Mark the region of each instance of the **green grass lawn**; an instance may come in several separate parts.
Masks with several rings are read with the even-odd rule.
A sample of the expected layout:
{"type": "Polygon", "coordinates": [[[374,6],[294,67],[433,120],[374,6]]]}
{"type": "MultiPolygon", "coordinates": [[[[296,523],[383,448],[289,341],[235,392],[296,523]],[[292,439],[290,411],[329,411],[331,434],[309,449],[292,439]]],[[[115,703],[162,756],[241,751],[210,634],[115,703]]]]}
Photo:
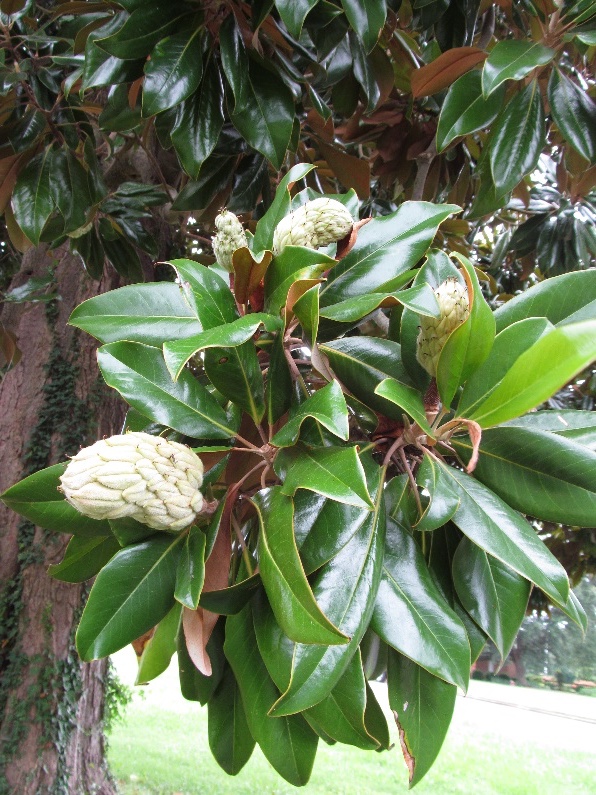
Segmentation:
{"type": "MultiPolygon", "coordinates": [[[[211,756],[207,740],[207,712],[198,705],[182,702],[176,690],[175,672],[170,669],[163,682],[156,680],[151,697],[133,700],[123,719],[115,725],[111,734],[109,757],[112,770],[124,795],[284,795],[297,791],[278,777],[257,747],[246,767],[234,779],[222,772],[211,756]]],[[[485,795],[591,795],[594,791],[594,754],[557,748],[557,738],[534,735],[521,742],[500,731],[495,734],[490,720],[481,721],[460,711],[456,715],[439,760],[415,791],[421,795],[447,795],[454,793],[485,795]]],[[[331,748],[320,742],[311,782],[303,790],[309,795],[351,795],[365,793],[384,795],[407,792],[407,776],[399,748],[380,754],[337,745],[331,748]]],[[[519,720],[519,710],[509,709],[512,721],[519,720]]],[[[585,724],[587,730],[594,731],[593,725],[585,724]]]]}

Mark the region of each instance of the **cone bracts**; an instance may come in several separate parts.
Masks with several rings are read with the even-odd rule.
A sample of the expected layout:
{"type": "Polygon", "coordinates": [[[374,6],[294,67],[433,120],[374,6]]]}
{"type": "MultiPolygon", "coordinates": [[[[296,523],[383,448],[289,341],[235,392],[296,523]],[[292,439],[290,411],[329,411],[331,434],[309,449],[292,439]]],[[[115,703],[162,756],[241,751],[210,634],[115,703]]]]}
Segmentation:
{"type": "Polygon", "coordinates": [[[113,519],[130,517],[157,530],[176,532],[191,524],[204,505],[200,489],[203,477],[203,464],[197,455],[187,446],[141,432],[132,432],[110,437],[81,450],[70,462],[61,478],[61,488],[67,501],[80,512],[95,519],[113,519]]]}
{"type": "Polygon", "coordinates": [[[281,220],[275,230],[273,240],[273,252],[276,257],[288,245],[318,248],[340,240],[350,232],[353,224],[353,219],[346,207],[337,200],[326,198],[320,198],[308,202],[281,220]]]}
{"type": "Polygon", "coordinates": [[[245,233],[241,223],[236,215],[225,209],[215,217],[215,225],[217,232],[212,241],[213,251],[219,264],[231,273],[233,270],[232,258],[234,251],[247,246],[247,241],[245,233]]]}
{"type": "Polygon", "coordinates": [[[437,369],[440,354],[450,334],[465,321],[469,314],[469,300],[467,288],[455,278],[450,278],[440,284],[434,291],[441,313],[439,318],[421,316],[420,331],[417,342],[417,360],[431,376],[436,377],[437,369]]]}

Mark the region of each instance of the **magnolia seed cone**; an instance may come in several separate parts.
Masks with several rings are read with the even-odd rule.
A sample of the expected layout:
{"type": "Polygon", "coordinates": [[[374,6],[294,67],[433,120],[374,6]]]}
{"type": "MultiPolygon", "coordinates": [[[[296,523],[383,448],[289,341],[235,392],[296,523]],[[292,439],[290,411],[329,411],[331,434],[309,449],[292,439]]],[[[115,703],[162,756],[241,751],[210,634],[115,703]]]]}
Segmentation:
{"type": "Polygon", "coordinates": [[[417,342],[417,360],[431,376],[436,377],[439,358],[442,350],[450,334],[465,321],[469,314],[469,300],[467,288],[455,278],[450,278],[440,284],[434,291],[441,313],[439,318],[421,316],[420,330],[417,342]]]}
{"type": "Polygon", "coordinates": [[[247,246],[247,241],[245,233],[241,223],[235,214],[227,210],[223,210],[215,219],[216,234],[212,240],[212,245],[213,251],[219,264],[231,273],[233,270],[233,265],[232,260],[233,254],[236,250],[247,246]]]}
{"type": "Polygon", "coordinates": [[[191,524],[203,507],[203,496],[199,490],[203,479],[203,464],[197,455],[187,446],[141,432],[131,432],[101,440],[82,450],[72,458],[61,478],[61,489],[69,503],[84,515],[97,519],[114,519],[130,517],[157,530],[176,532],[191,524]]]}
{"type": "Polygon", "coordinates": [[[321,198],[308,202],[282,219],[274,231],[273,244],[273,256],[278,256],[287,245],[311,247],[315,249],[340,240],[350,232],[353,224],[353,220],[351,215],[344,205],[333,199],[321,198]]]}

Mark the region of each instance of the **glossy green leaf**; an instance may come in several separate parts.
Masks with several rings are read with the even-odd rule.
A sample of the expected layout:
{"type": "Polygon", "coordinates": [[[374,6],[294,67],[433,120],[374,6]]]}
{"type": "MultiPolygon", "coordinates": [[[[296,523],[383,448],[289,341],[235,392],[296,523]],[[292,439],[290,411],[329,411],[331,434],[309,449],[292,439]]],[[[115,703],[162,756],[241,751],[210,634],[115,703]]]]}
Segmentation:
{"type": "Polygon", "coordinates": [[[478,547],[467,538],[463,538],[457,547],[452,566],[454,585],[462,605],[494,643],[504,661],[508,656],[525,615],[532,583],[478,547]]]}
{"type": "Polygon", "coordinates": [[[375,393],[398,406],[406,412],[419,426],[429,437],[434,438],[434,433],[427,420],[422,396],[419,391],[414,388],[391,378],[382,381],[375,389],[375,393]]]}
{"type": "Polygon", "coordinates": [[[168,35],[176,26],[179,21],[188,11],[184,6],[172,7],[171,3],[157,2],[150,6],[144,5],[134,10],[119,29],[108,37],[96,39],[96,45],[115,57],[125,60],[132,60],[145,57],[151,52],[155,44],[168,35]]]}
{"type": "Polygon", "coordinates": [[[278,331],[282,324],[280,319],[274,316],[262,313],[253,313],[239,318],[229,323],[206,330],[196,335],[185,339],[166,342],[163,347],[165,362],[173,379],[177,380],[190,358],[204,349],[216,347],[227,348],[237,347],[250,340],[261,325],[268,331],[278,331]]]}
{"type": "Polygon", "coordinates": [[[229,427],[226,415],[215,399],[189,372],[183,373],[177,382],[173,382],[159,349],[132,342],[117,342],[102,346],[98,352],[98,363],[106,383],[117,390],[128,403],[144,415],[155,421],[195,438],[223,439],[234,436],[234,431],[229,427]]]}
{"type": "Polygon", "coordinates": [[[422,514],[414,524],[415,529],[419,531],[431,531],[443,526],[452,518],[459,505],[460,500],[440,475],[438,464],[430,455],[425,455],[416,475],[417,484],[429,493],[429,501],[422,514]]]}
{"type": "Polygon", "coordinates": [[[320,702],[332,691],[346,669],[362,638],[370,620],[380,580],[385,539],[385,516],[383,496],[383,472],[371,461],[367,465],[369,491],[374,495],[375,507],[342,550],[314,575],[311,584],[316,599],[324,614],[343,632],[352,638],[348,645],[323,647],[312,645],[297,644],[294,651],[290,685],[269,713],[278,716],[299,712],[320,702]]]}
{"type": "Polygon", "coordinates": [[[253,251],[258,252],[272,248],[274,230],[285,215],[289,213],[291,204],[289,191],[297,181],[302,179],[315,167],[310,164],[295,164],[282,179],[278,185],[274,199],[267,211],[257,224],[253,241],[253,251]]]}
{"type": "Polygon", "coordinates": [[[125,13],[117,13],[107,18],[108,22],[98,29],[91,31],[87,38],[85,48],[82,84],[83,91],[93,87],[104,86],[110,86],[130,82],[142,75],[144,60],[124,60],[110,55],[94,43],[99,39],[106,37],[116,32],[122,25],[126,18],[125,13]]]}
{"type": "Polygon", "coordinates": [[[549,551],[526,520],[484,485],[457,469],[441,465],[442,472],[460,499],[460,505],[452,520],[472,542],[527,579],[533,582],[547,594],[559,601],[568,599],[569,584],[565,570],[549,551]]]}
{"type": "Polygon", "coordinates": [[[266,383],[265,401],[266,405],[266,418],[269,425],[273,426],[290,408],[292,391],[292,379],[284,353],[283,335],[279,332],[273,340],[270,350],[270,357],[266,383]]]}
{"type": "Polygon", "coordinates": [[[152,51],[150,60],[146,62],[144,73],[142,107],[144,116],[149,117],[179,104],[193,93],[200,85],[202,74],[202,43],[203,29],[199,27],[194,28],[190,27],[161,40],[152,51]]]}
{"type": "Polygon", "coordinates": [[[470,660],[470,650],[466,631],[460,620],[444,599],[436,585],[420,550],[411,535],[388,517],[387,524],[387,534],[383,572],[371,621],[371,627],[386,643],[435,675],[466,690],[469,678],[470,660]]]}
{"type": "Polygon", "coordinates": [[[329,645],[348,642],[348,638],[327,619],[316,602],[300,560],[294,536],[294,511],[292,498],[282,493],[280,486],[257,493],[252,500],[257,512],[259,523],[259,570],[271,606],[278,622],[287,636],[295,642],[329,645]]]}
{"type": "Polygon", "coordinates": [[[323,253],[312,249],[299,246],[286,246],[280,255],[274,258],[266,273],[264,282],[265,292],[265,310],[273,314],[279,312],[280,308],[284,306],[291,286],[298,280],[315,279],[319,277],[327,270],[335,264],[335,260],[323,253]]]}
{"type": "Polygon", "coordinates": [[[248,100],[243,108],[239,109],[237,104],[231,117],[232,123],[249,144],[270,160],[274,167],[279,170],[284,160],[292,131],[294,119],[294,103],[292,95],[281,79],[255,62],[251,62],[248,78],[248,100]]]}
{"type": "Polygon", "coordinates": [[[488,126],[495,120],[501,108],[505,92],[504,86],[487,97],[482,95],[481,76],[479,70],[472,70],[459,77],[449,88],[441,109],[437,129],[437,149],[440,153],[451,143],[459,137],[471,134],[488,126]]]}
{"type": "Polygon", "coordinates": [[[386,216],[375,218],[359,230],[357,241],[352,250],[331,271],[327,285],[321,291],[321,306],[327,306],[371,292],[393,292],[394,285],[399,286],[401,275],[416,265],[431,244],[440,223],[460,208],[455,205],[434,205],[424,202],[413,202],[407,201],[396,212],[386,216]]]}
{"type": "Polygon", "coordinates": [[[490,165],[497,193],[505,194],[513,189],[523,177],[534,169],[545,144],[544,110],[537,80],[533,80],[526,88],[511,99],[493,126],[490,141],[490,165]]]}
{"type": "Polygon", "coordinates": [[[588,270],[561,275],[547,279],[523,292],[497,309],[495,319],[498,331],[520,320],[531,317],[545,317],[555,325],[563,325],[596,318],[596,270],[588,270]]]}
{"type": "Polygon", "coordinates": [[[196,610],[203,587],[205,575],[205,557],[207,537],[203,531],[197,526],[192,526],[186,538],[180,557],[177,570],[174,597],[182,605],[192,610],[196,610]]]}
{"type": "Polygon", "coordinates": [[[588,619],[585,610],[573,592],[574,591],[570,591],[566,602],[552,600],[554,605],[563,612],[581,628],[584,633],[586,632],[588,625],[588,619]]]}
{"type": "Polygon", "coordinates": [[[42,231],[54,209],[51,187],[52,177],[52,149],[48,146],[44,151],[35,156],[20,173],[18,177],[12,193],[12,208],[16,221],[27,238],[35,245],[39,244],[42,231]]]}
{"type": "Polygon", "coordinates": [[[254,344],[249,341],[235,348],[210,348],[205,351],[204,358],[205,371],[214,387],[226,397],[246,411],[258,425],[265,412],[263,377],[254,344]]]}
{"type": "Polygon", "coordinates": [[[300,554],[305,570],[309,575],[330,561],[350,540],[369,516],[369,510],[338,502],[304,490],[299,490],[294,497],[295,507],[295,536],[300,549],[300,554]]]}
{"type": "Polygon", "coordinates": [[[223,70],[232,91],[234,99],[234,104],[230,109],[236,112],[243,111],[253,99],[249,79],[249,63],[241,31],[236,21],[235,15],[231,14],[226,17],[221,26],[219,33],[220,51],[223,70]]]}
{"type": "Polygon", "coordinates": [[[69,324],[81,329],[105,343],[125,340],[138,342],[159,347],[166,341],[174,339],[179,340],[200,333],[201,326],[182,295],[179,287],[175,284],[161,282],[153,284],[139,284],[116,289],[82,302],[71,314],[69,324]]]}
{"type": "Polygon", "coordinates": [[[561,133],[579,154],[590,162],[594,162],[596,158],[596,104],[587,92],[557,69],[553,69],[548,86],[548,96],[552,115],[561,133]]]}
{"type": "Polygon", "coordinates": [[[554,327],[546,318],[535,317],[519,321],[507,327],[496,336],[493,347],[489,356],[467,381],[461,394],[457,410],[457,416],[467,417],[489,396],[518,358],[548,331],[554,327]]]}
{"type": "Polygon", "coordinates": [[[438,755],[450,724],[455,704],[457,688],[434,676],[403,655],[390,651],[388,669],[388,686],[389,704],[394,713],[400,736],[402,750],[409,772],[409,782],[411,787],[421,780],[433,764],[438,755]]]}
{"type": "Polygon", "coordinates": [[[460,253],[453,254],[461,263],[466,282],[470,306],[469,316],[449,336],[439,356],[436,379],[439,392],[444,405],[449,407],[459,386],[467,380],[482,364],[490,354],[495,335],[495,323],[492,311],[483,297],[475,270],[471,262],[460,253]]]}
{"type": "Polygon", "coordinates": [[[88,661],[112,654],[142,635],[162,620],[175,604],[173,595],[178,561],[183,540],[182,536],[172,537],[161,534],[148,541],[123,549],[112,558],[99,574],[92,588],[80,621],[76,636],[77,649],[82,659],[88,661]]]}
{"type": "Polygon", "coordinates": [[[297,489],[306,489],[323,495],[330,499],[360,508],[372,508],[373,504],[368,492],[364,470],[360,461],[356,446],[342,448],[332,447],[310,449],[297,447],[285,450],[276,457],[275,467],[282,481],[282,492],[287,495],[293,495],[297,489]]]}
{"type": "Polygon", "coordinates": [[[271,443],[278,447],[287,447],[293,445],[298,438],[303,423],[307,417],[312,417],[332,433],[341,439],[347,440],[349,435],[347,407],[340,385],[334,381],[317,391],[298,407],[281,430],[274,436],[271,443]]]}
{"type": "Polygon", "coordinates": [[[110,524],[105,520],[92,519],[81,514],[65,500],[59,489],[61,476],[68,465],[63,463],[51,466],[25,478],[8,489],[0,498],[7,506],[33,523],[51,531],[69,533],[81,538],[104,537],[111,535],[110,524]]]}
{"type": "Polygon", "coordinates": [[[305,19],[309,12],[320,0],[275,0],[275,4],[279,12],[279,14],[288,31],[293,38],[299,39],[305,19]]]}
{"type": "MultiPolygon", "coordinates": [[[[586,449],[574,441],[543,431],[518,427],[501,427],[483,431],[478,462],[474,471],[475,476],[513,507],[522,512],[543,520],[587,527],[593,525],[596,514],[596,452],[586,449]]],[[[471,455],[471,448],[467,440],[452,439],[453,443],[465,460],[471,455]]]]}
{"type": "Polygon", "coordinates": [[[121,547],[124,547],[144,541],[158,532],[154,529],[130,517],[125,517],[120,519],[112,519],[108,520],[112,533],[118,541],[121,547]]]}
{"type": "Polygon", "coordinates": [[[303,331],[311,347],[315,344],[318,332],[319,320],[319,299],[320,285],[317,284],[305,292],[293,305],[292,311],[300,322],[303,331]]]}
{"type": "Polygon", "coordinates": [[[247,602],[254,594],[255,590],[261,583],[261,578],[259,574],[255,574],[247,579],[221,590],[205,591],[201,594],[199,605],[205,609],[218,614],[225,615],[233,615],[241,611],[247,602]]]}
{"type": "Polygon", "coordinates": [[[482,72],[482,87],[485,98],[507,80],[519,80],[527,75],[537,67],[549,63],[555,55],[554,50],[536,41],[510,39],[497,42],[484,64],[482,72]]]}
{"type": "Polygon", "coordinates": [[[193,179],[197,179],[203,164],[212,153],[218,141],[224,122],[224,90],[220,71],[214,59],[210,59],[206,65],[200,87],[197,92],[187,98],[180,106],[171,135],[173,146],[184,169],[193,179]]]}
{"type": "MultiPolygon", "coordinates": [[[[359,320],[372,312],[379,307],[391,307],[399,305],[406,306],[416,313],[428,316],[439,317],[440,311],[434,293],[428,285],[419,285],[411,288],[389,293],[374,293],[347,300],[324,308],[321,312],[321,316],[341,322],[351,322],[359,320]]],[[[411,278],[413,274],[403,274],[404,280],[411,278]]]]}
{"type": "Polygon", "coordinates": [[[176,273],[187,301],[203,329],[209,329],[226,323],[233,322],[238,316],[233,296],[227,283],[212,269],[192,260],[184,259],[169,260],[176,273]]]}
{"type": "Polygon", "coordinates": [[[255,636],[251,610],[248,604],[240,613],[227,619],[226,626],[225,654],[231,665],[239,687],[250,732],[271,764],[284,779],[295,786],[305,785],[310,777],[316,752],[318,739],[300,715],[277,718],[269,717],[268,710],[278,695],[278,691],[270,677],[260,655],[255,636]]]}
{"type": "Polygon", "coordinates": [[[156,627],[154,633],[144,647],[139,663],[135,685],[145,684],[157,677],[167,669],[177,648],[177,638],[180,626],[182,606],[176,603],[156,627]]]}
{"type": "Polygon", "coordinates": [[[400,421],[404,412],[403,408],[377,394],[376,389],[381,382],[389,378],[410,387],[411,383],[402,363],[401,356],[401,346],[393,341],[370,337],[360,336],[343,338],[319,345],[320,350],[328,357],[332,369],[343,384],[353,393],[355,397],[369,407],[392,419],[400,421]]]}
{"type": "Polygon", "coordinates": [[[237,775],[251,757],[256,742],[251,735],[237,682],[231,669],[226,667],[221,682],[208,702],[208,739],[210,749],[215,759],[222,769],[229,775],[237,775]]]}
{"type": "Polygon", "coordinates": [[[367,52],[370,52],[375,46],[385,22],[387,10],[386,0],[367,0],[366,4],[355,0],[341,0],[342,6],[352,29],[356,32],[363,42],[367,52]]]}
{"type": "Polygon", "coordinates": [[[74,536],[69,542],[63,558],[60,563],[49,566],[48,573],[53,578],[66,582],[75,583],[84,582],[96,575],[120,549],[120,545],[114,535],[85,537],[74,536]]]}
{"type": "Polygon", "coordinates": [[[539,410],[509,421],[503,425],[554,433],[574,441],[583,446],[592,450],[596,449],[596,413],[592,411],[585,411],[573,409],[566,410],[539,410]]]}
{"type": "MultiPolygon", "coordinates": [[[[357,650],[340,679],[329,695],[317,704],[301,713],[317,734],[364,749],[375,750],[380,744],[367,731],[364,720],[367,701],[366,685],[359,650],[357,650]]],[[[290,683],[294,645],[283,633],[273,614],[270,605],[262,593],[258,593],[252,603],[253,621],[260,653],[270,675],[279,690],[285,691],[290,683]]]]}
{"type": "Polygon", "coordinates": [[[596,357],[596,321],[586,321],[562,326],[547,332],[524,353],[518,358],[489,396],[468,415],[484,428],[499,424],[523,414],[545,401],[592,362],[596,357]]]}

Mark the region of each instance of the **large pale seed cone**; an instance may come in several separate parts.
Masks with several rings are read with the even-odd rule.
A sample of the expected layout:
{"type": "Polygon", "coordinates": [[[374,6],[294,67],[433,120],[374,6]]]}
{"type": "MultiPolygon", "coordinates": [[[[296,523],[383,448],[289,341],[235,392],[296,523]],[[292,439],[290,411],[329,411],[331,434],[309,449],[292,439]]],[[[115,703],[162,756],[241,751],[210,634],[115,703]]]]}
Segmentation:
{"type": "Polygon", "coordinates": [[[467,288],[455,278],[450,278],[440,284],[434,291],[441,313],[439,318],[421,316],[420,330],[417,342],[417,360],[431,376],[436,377],[437,369],[440,354],[450,334],[465,321],[469,314],[469,300],[467,288]]]}
{"type": "Polygon", "coordinates": [[[327,198],[320,198],[308,202],[281,220],[274,231],[273,244],[273,253],[276,257],[287,245],[306,246],[315,249],[340,240],[350,232],[353,224],[353,219],[346,207],[336,200],[327,198]]]}
{"type": "Polygon", "coordinates": [[[130,517],[157,530],[176,532],[191,524],[203,507],[203,496],[199,490],[203,479],[203,464],[197,455],[187,446],[141,432],[131,432],[101,440],[82,450],[72,458],[61,478],[61,489],[69,503],[84,515],[97,519],[114,519],[130,517]]]}
{"type": "Polygon", "coordinates": [[[247,246],[247,242],[246,235],[241,223],[235,214],[227,210],[224,210],[215,217],[216,234],[212,239],[212,245],[213,251],[219,264],[231,273],[233,271],[232,256],[236,250],[247,246]]]}

